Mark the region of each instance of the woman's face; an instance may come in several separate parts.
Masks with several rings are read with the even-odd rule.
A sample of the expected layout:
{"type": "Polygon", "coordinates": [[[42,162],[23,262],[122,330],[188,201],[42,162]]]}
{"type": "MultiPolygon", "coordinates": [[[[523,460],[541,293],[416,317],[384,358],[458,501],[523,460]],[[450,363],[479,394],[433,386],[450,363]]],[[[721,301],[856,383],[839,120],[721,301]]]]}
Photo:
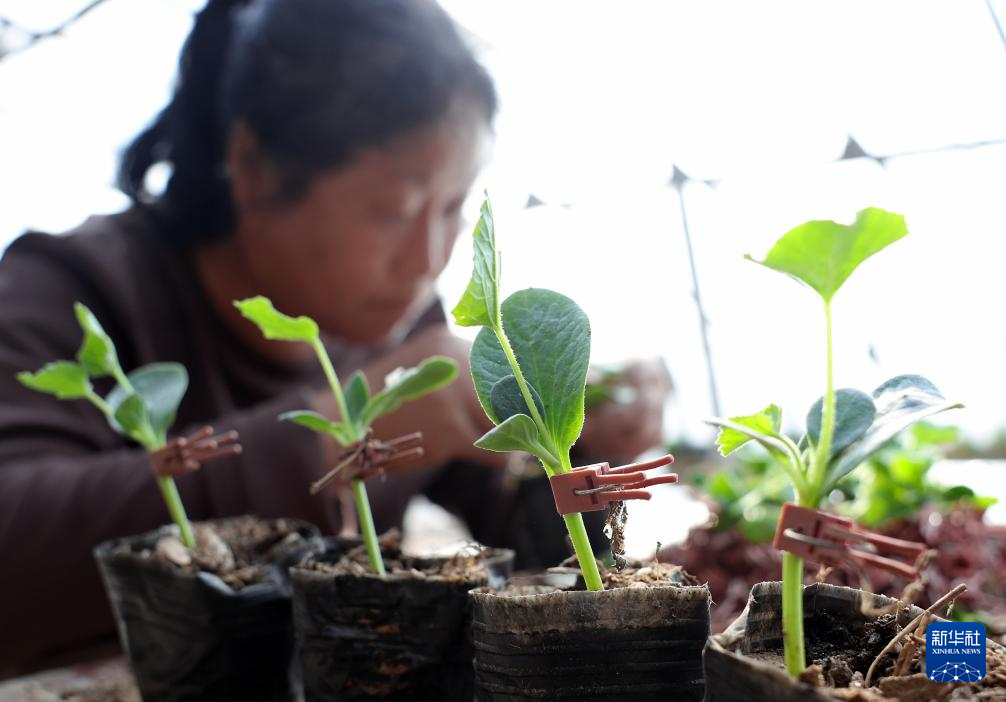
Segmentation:
{"type": "Polygon", "coordinates": [[[361,152],[350,164],[315,179],[297,202],[283,205],[242,205],[250,200],[237,194],[238,224],[235,241],[247,275],[256,292],[270,297],[280,311],[294,315],[304,314],[314,318],[325,332],[359,343],[376,342],[411,323],[432,302],[434,282],[447,263],[460,228],[461,207],[488,152],[491,137],[484,116],[477,108],[458,107],[441,124],[401,137],[387,146],[361,152]]]}

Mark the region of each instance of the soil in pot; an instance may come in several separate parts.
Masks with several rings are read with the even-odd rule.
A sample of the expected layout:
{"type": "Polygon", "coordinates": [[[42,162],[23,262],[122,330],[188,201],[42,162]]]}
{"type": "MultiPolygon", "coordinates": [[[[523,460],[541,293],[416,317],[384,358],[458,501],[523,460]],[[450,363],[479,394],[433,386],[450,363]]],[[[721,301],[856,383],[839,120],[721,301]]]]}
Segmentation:
{"type": "Polygon", "coordinates": [[[329,540],[326,551],[292,570],[295,627],[306,701],[379,699],[451,701],[472,699],[473,679],[468,590],[477,587],[500,587],[508,580],[514,552],[471,545],[450,558],[417,558],[401,553],[399,533],[391,531],[380,538],[387,576],[382,578],[371,572],[365,549],[336,539],[329,540]]]}
{"type": "Polygon", "coordinates": [[[919,608],[899,606],[897,600],[849,588],[818,583],[804,588],[805,642],[809,667],[797,680],[785,673],[781,633],[781,583],[760,583],[753,588],[746,611],[726,632],[711,637],[704,656],[708,702],[732,702],[736,700],[784,702],[836,700],[922,702],[947,702],[961,700],[1006,700],[1006,649],[990,640],[987,645],[988,674],[982,683],[933,683],[924,674],[924,657],[907,655],[897,671],[900,647],[879,661],[872,686],[868,690],[864,684],[869,667],[899,631],[923,611],[919,608]]]}
{"type": "Polygon", "coordinates": [[[554,586],[516,586],[498,593],[473,590],[473,638],[475,647],[476,693],[477,700],[536,700],[571,699],[699,701],[703,698],[701,652],[709,631],[709,590],[677,565],[632,563],[621,571],[602,571],[606,590],[594,593],[581,589],[561,589],[554,586]]]}
{"type": "Polygon", "coordinates": [[[179,702],[191,700],[261,700],[265,702],[293,700],[297,686],[291,677],[293,642],[288,568],[322,546],[317,528],[305,522],[286,519],[262,520],[247,516],[193,524],[198,546],[194,554],[181,547],[175,527],[169,526],[137,536],[107,542],[97,547],[95,553],[118,626],[120,637],[145,702],[179,702]]]}

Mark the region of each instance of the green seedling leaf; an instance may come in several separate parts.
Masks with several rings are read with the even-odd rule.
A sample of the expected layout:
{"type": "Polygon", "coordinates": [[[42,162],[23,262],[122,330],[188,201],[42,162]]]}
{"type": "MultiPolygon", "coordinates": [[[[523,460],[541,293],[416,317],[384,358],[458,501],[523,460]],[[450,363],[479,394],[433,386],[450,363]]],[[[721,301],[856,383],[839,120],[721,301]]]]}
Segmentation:
{"type": "MultiPolygon", "coordinates": [[[[496,416],[503,421],[516,414],[527,414],[529,409],[519,387],[516,377],[511,374],[501,379],[493,385],[490,395],[490,403],[496,416]]],[[[529,384],[529,390],[536,407],[541,415],[545,414],[544,406],[539,395],[533,386],[529,384]]]]}
{"type": "Polygon", "coordinates": [[[315,321],[305,316],[291,317],[276,310],[270,300],[262,295],[235,302],[234,303],[244,317],[256,324],[268,340],[297,341],[312,343],[319,339],[319,330],[315,321]]]}
{"type": "MultiPolygon", "coordinates": [[[[856,389],[843,388],[836,391],[836,399],[835,424],[829,456],[829,460],[862,436],[871,426],[876,415],[876,408],[870,396],[856,389]]],[[[817,444],[820,436],[823,407],[823,396],[813,404],[806,417],[806,422],[808,434],[813,444],[817,444]]]]}
{"type": "Polygon", "coordinates": [[[457,375],[458,366],[454,360],[443,356],[434,356],[425,360],[417,367],[396,370],[386,378],[384,388],[367,402],[360,419],[361,426],[368,427],[378,418],[396,410],[404,402],[415,399],[448,385],[457,375]]]}
{"type": "Polygon", "coordinates": [[[54,395],[60,399],[76,399],[88,397],[92,389],[87,372],[83,366],[69,361],[58,361],[46,365],[34,373],[25,371],[17,374],[17,379],[25,386],[37,391],[54,395]]]}
{"type": "Polygon", "coordinates": [[[717,438],[716,443],[721,455],[726,456],[751,440],[755,440],[760,436],[777,438],[781,425],[781,409],[773,404],[757,414],[730,418],[730,422],[749,429],[751,433],[746,433],[720,424],[720,432],[717,438]]]}
{"type": "Polygon", "coordinates": [[[925,418],[950,409],[964,407],[959,403],[947,401],[930,381],[919,375],[901,375],[887,381],[873,391],[872,396],[877,412],[872,425],[859,439],[834,458],[828,470],[828,478],[823,494],[827,493],[838,482],[905,428],[925,418]]]}
{"type": "Polygon", "coordinates": [[[558,461],[542,444],[537,427],[531,417],[523,414],[514,414],[488,432],[474,443],[477,447],[496,452],[525,451],[534,455],[549,465],[556,465],[558,461]]]}
{"type": "Polygon", "coordinates": [[[498,325],[500,312],[499,291],[499,255],[496,249],[493,215],[487,195],[481,207],[481,214],[473,233],[474,239],[474,263],[472,277],[463,296],[452,312],[456,322],[461,326],[481,326],[494,327],[498,325]]]}
{"type": "MultiPolygon", "coordinates": [[[[584,390],[590,350],[590,326],[586,314],[570,299],[553,291],[533,288],[514,293],[502,305],[503,327],[526,381],[536,389],[544,408],[543,421],[558,451],[566,453],[580,435],[584,420],[584,390]]],[[[491,399],[493,386],[512,372],[496,334],[490,329],[482,328],[473,345],[471,355],[473,377],[478,396],[489,417],[499,425],[500,420],[493,409],[491,399]]]]}
{"type": "MultiPolygon", "coordinates": [[[[178,407],[188,388],[188,377],[186,369],[181,364],[168,362],[149,364],[133,371],[127,376],[137,396],[144,403],[144,419],[153,435],[161,444],[166,441],[167,431],[174,422],[178,407]]],[[[109,394],[106,400],[116,417],[121,407],[135,395],[126,391],[121,385],[117,385],[109,394]]],[[[120,425],[124,432],[135,438],[133,432],[136,426],[120,425]]],[[[125,411],[132,416],[137,411],[128,407],[125,411]]]]}
{"type": "Polygon", "coordinates": [[[330,434],[343,446],[349,445],[355,441],[356,437],[352,427],[342,422],[333,422],[317,412],[304,410],[284,412],[278,417],[282,421],[288,421],[320,433],[330,434]]]}
{"type": "Polygon", "coordinates": [[[152,436],[152,430],[150,424],[150,420],[146,405],[142,397],[137,394],[123,394],[118,404],[114,406],[114,419],[117,426],[113,425],[116,430],[128,436],[142,445],[149,449],[148,442],[152,436]]]}
{"type": "Polygon", "coordinates": [[[763,261],[758,261],[750,256],[745,257],[772,269],[788,274],[817,291],[825,301],[830,301],[842,284],[863,261],[908,234],[903,217],[878,208],[868,208],[859,212],[853,225],[844,225],[828,220],[818,220],[805,223],[789,231],[778,240],[763,261]]]}
{"type": "Polygon", "coordinates": [[[364,374],[360,371],[356,371],[351,378],[346,387],[345,396],[348,411],[350,416],[346,419],[352,423],[358,424],[364,410],[370,398],[370,392],[368,383],[364,374]]]}
{"type": "Polygon", "coordinates": [[[84,333],[84,338],[77,355],[77,359],[91,377],[101,377],[115,374],[120,368],[114,344],[90,309],[78,301],[74,306],[75,314],[84,333]]]}

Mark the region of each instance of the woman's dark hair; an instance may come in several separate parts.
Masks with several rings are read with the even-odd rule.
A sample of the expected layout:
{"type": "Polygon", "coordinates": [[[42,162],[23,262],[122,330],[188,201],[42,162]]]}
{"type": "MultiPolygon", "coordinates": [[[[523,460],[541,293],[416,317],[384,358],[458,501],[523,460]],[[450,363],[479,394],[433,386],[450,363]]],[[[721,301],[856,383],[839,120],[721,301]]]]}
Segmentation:
{"type": "Polygon", "coordinates": [[[459,96],[475,101],[491,122],[496,110],[496,94],[490,77],[477,61],[450,18],[433,0],[210,0],[197,17],[181,54],[174,97],[149,127],[126,148],[119,167],[118,185],[134,202],[152,203],[159,219],[168,224],[158,229],[173,243],[181,244],[226,237],[233,230],[235,214],[225,167],[226,150],[232,126],[241,122],[252,132],[262,152],[280,176],[280,197],[293,202],[317,174],[346,165],[360,150],[385,144],[395,137],[432,124],[444,117],[459,96]],[[164,194],[152,196],[144,186],[149,169],[160,162],[170,166],[171,173],[164,194]]]}

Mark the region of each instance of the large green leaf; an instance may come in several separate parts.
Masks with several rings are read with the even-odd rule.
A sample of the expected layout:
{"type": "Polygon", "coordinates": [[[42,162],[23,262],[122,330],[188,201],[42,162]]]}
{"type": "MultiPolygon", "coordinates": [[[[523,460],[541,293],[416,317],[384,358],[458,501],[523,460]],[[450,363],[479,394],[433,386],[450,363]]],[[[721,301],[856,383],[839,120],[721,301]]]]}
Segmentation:
{"type": "MultiPolygon", "coordinates": [[[[154,436],[162,443],[166,440],[167,431],[174,422],[178,407],[188,387],[188,373],[182,364],[168,362],[148,364],[129,373],[127,377],[138,395],[145,404],[145,417],[154,436]]],[[[116,416],[119,409],[127,400],[128,394],[120,385],[113,389],[106,399],[116,416]]]]}
{"type": "Polygon", "coordinates": [[[463,296],[452,312],[456,322],[461,326],[485,326],[492,327],[498,324],[500,307],[499,298],[499,255],[496,250],[494,224],[490,203],[487,194],[481,206],[481,214],[473,233],[474,239],[474,263],[472,277],[463,296]]]}
{"type": "Polygon", "coordinates": [[[257,325],[267,339],[273,340],[313,342],[319,338],[319,329],[314,320],[305,316],[291,317],[276,310],[270,300],[262,295],[235,302],[234,305],[238,308],[243,316],[257,325]]]}
{"type": "Polygon", "coordinates": [[[925,418],[950,409],[964,407],[959,403],[947,401],[935,386],[922,376],[909,374],[893,377],[871,393],[877,412],[870,428],[856,441],[834,458],[829,466],[825,494],[839,481],[904,429],[925,418]]]}
{"type": "Polygon", "coordinates": [[[385,387],[368,401],[360,418],[360,425],[367,428],[378,418],[396,410],[404,402],[415,399],[441,388],[453,381],[457,374],[458,366],[454,360],[443,356],[433,356],[423,361],[419,366],[406,369],[398,369],[386,378],[385,387]]]}
{"type": "MultiPolygon", "coordinates": [[[[568,451],[581,433],[584,417],[584,390],[590,351],[590,326],[586,315],[572,300],[556,292],[532,288],[515,293],[502,303],[503,326],[525,380],[537,390],[544,407],[543,421],[558,451],[568,451]]],[[[491,398],[493,386],[512,372],[499,341],[492,330],[483,327],[473,344],[471,356],[473,376],[478,396],[489,417],[498,425],[499,419],[492,407],[491,398]]]]}
{"type": "Polygon", "coordinates": [[[357,438],[352,427],[346,423],[332,421],[317,412],[305,410],[297,410],[283,413],[278,417],[282,421],[288,421],[319,433],[324,433],[333,436],[341,445],[346,446],[354,442],[357,438]]]}
{"type": "Polygon", "coordinates": [[[751,440],[756,440],[757,436],[777,437],[781,424],[781,409],[776,405],[772,404],[757,414],[746,416],[732,417],[729,421],[736,425],[749,429],[750,434],[728,426],[720,425],[720,432],[715,442],[722,456],[726,456],[751,440]]]}
{"type": "Polygon", "coordinates": [[[830,301],[842,284],[863,261],[908,234],[903,217],[878,208],[868,208],[859,212],[854,223],[846,226],[829,220],[816,220],[805,223],[789,231],[778,240],[763,261],[756,261],[770,268],[790,275],[816,290],[826,301],[830,301]]]}
{"type": "MultiPolygon", "coordinates": [[[[876,408],[870,396],[856,389],[844,388],[836,391],[835,423],[828,460],[846,448],[862,436],[871,426],[876,415],[876,408]]],[[[812,442],[816,445],[819,440],[822,420],[823,396],[813,404],[806,417],[807,432],[812,442]]]]}
{"type": "Polygon", "coordinates": [[[27,371],[18,373],[16,377],[22,384],[34,390],[54,395],[60,399],[73,399],[84,398],[93,390],[85,368],[79,364],[67,361],[59,361],[46,365],[36,372],[32,373],[27,371]]]}
{"type": "Polygon", "coordinates": [[[350,416],[346,420],[357,425],[370,396],[369,386],[366,378],[362,371],[356,371],[350,379],[345,391],[345,398],[348,412],[350,416]]]}
{"type": "Polygon", "coordinates": [[[494,452],[525,451],[539,457],[546,465],[555,466],[560,462],[542,444],[537,427],[531,417],[523,414],[516,414],[511,416],[498,426],[488,432],[475,442],[475,446],[494,452]]]}
{"type": "MultiPolygon", "coordinates": [[[[516,377],[512,373],[494,384],[490,392],[490,402],[496,417],[503,421],[516,414],[529,414],[529,409],[521,391],[516,377]]],[[[541,415],[545,413],[544,406],[539,395],[533,386],[529,384],[528,388],[536,407],[541,415]]]]}
{"type": "Polygon", "coordinates": [[[77,359],[91,377],[98,377],[113,375],[119,368],[119,363],[114,344],[90,309],[78,301],[74,306],[76,316],[85,336],[77,355],[77,359]]]}

